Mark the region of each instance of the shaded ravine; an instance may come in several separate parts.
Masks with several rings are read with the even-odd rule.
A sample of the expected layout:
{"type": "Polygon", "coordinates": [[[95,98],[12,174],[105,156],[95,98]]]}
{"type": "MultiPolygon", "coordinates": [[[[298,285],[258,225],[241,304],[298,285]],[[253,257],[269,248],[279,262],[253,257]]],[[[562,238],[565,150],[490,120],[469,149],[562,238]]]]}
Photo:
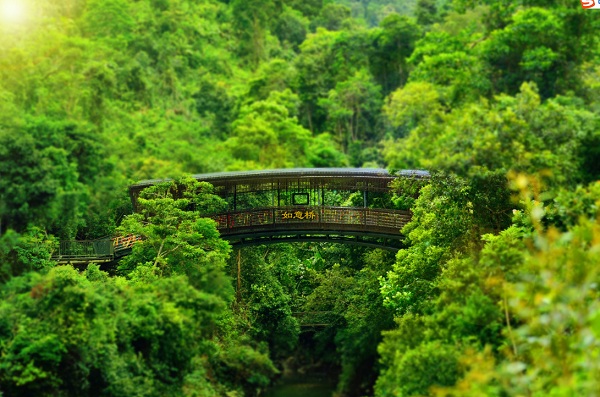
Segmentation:
{"type": "Polygon", "coordinates": [[[275,386],[264,394],[265,397],[331,397],[335,389],[335,380],[324,375],[310,374],[306,375],[296,374],[284,376],[275,386]]]}

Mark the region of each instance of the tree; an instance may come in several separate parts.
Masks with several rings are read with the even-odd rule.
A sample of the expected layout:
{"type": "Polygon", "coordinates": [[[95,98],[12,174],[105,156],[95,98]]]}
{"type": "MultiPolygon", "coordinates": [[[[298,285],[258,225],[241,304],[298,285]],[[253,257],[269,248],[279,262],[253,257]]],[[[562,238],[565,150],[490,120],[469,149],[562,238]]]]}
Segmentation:
{"type": "Polygon", "coordinates": [[[435,175],[430,184],[422,188],[413,208],[413,217],[402,231],[407,237],[408,248],[399,251],[394,267],[382,281],[381,291],[384,297],[384,303],[395,309],[398,314],[411,313],[421,313],[429,300],[436,295],[436,280],[450,259],[467,255],[481,247],[479,236],[484,233],[501,231],[509,225],[512,206],[505,176],[501,173],[466,180],[453,176],[435,175]]]}
{"type": "Polygon", "coordinates": [[[202,214],[210,214],[224,209],[226,205],[222,199],[212,194],[212,186],[206,183],[200,183],[192,178],[185,178],[181,180],[154,185],[142,191],[138,199],[138,207],[135,214],[128,216],[117,230],[124,235],[135,235],[142,239],[134,245],[133,252],[121,261],[119,268],[123,274],[132,277],[147,277],[152,274],[163,276],[182,274],[186,275],[194,287],[210,292],[224,299],[229,299],[231,291],[223,271],[229,252],[229,245],[220,238],[213,219],[202,218],[202,214]]]}
{"type": "MultiPolygon", "coordinates": [[[[516,214],[515,221],[529,225],[530,233],[523,236],[517,256],[511,247],[496,243],[499,239],[490,239],[486,247],[496,267],[505,267],[507,257],[516,268],[508,278],[497,273],[495,283],[503,292],[502,307],[506,318],[503,333],[506,347],[494,356],[490,350],[464,352],[462,359],[466,372],[455,385],[438,391],[435,396],[450,396],[456,393],[467,396],[484,395],[516,395],[520,394],[541,395],[550,393],[560,396],[577,395],[592,396],[598,387],[596,375],[599,370],[595,358],[598,342],[598,326],[595,320],[599,313],[594,286],[598,278],[598,257],[592,252],[596,249],[599,230],[597,211],[589,216],[582,216],[563,233],[541,221],[550,208],[537,201],[537,194],[529,188],[540,184],[535,179],[520,175],[515,179],[515,186],[519,188],[525,210],[516,214]]],[[[595,186],[586,194],[598,197],[595,186]]],[[[555,210],[562,211],[559,204],[555,210]]]]}
{"type": "Polygon", "coordinates": [[[292,314],[294,304],[293,299],[297,293],[297,284],[300,280],[302,271],[298,266],[298,260],[294,255],[296,250],[291,246],[271,246],[267,248],[247,248],[238,251],[236,257],[232,258],[233,266],[240,266],[239,280],[235,310],[242,317],[246,318],[250,326],[249,331],[254,339],[264,342],[268,347],[274,359],[284,360],[289,357],[297,347],[300,331],[297,319],[292,314]]]}
{"type": "Polygon", "coordinates": [[[564,39],[565,31],[564,22],[551,11],[539,8],[532,8],[515,13],[512,18],[512,22],[502,30],[495,31],[482,49],[484,58],[489,62],[495,75],[491,79],[497,82],[497,90],[501,92],[515,93],[524,81],[533,81],[538,85],[543,98],[551,97],[560,92],[556,89],[560,79],[568,73],[569,69],[563,69],[567,64],[565,43],[564,39]],[[527,35],[520,34],[523,30],[527,31],[527,35]],[[502,73],[497,73],[502,68],[502,73]]]}
{"type": "MultiPolygon", "coordinates": [[[[521,93],[513,97],[504,95],[496,97],[492,103],[471,104],[443,115],[434,112],[409,134],[407,138],[388,145],[384,153],[390,165],[394,168],[412,167],[430,169],[445,169],[467,177],[512,170],[531,173],[548,170],[548,179],[554,186],[567,183],[576,185],[584,176],[582,166],[587,160],[581,156],[582,143],[596,136],[594,130],[595,116],[567,102],[563,106],[560,98],[542,103],[535,86],[530,84],[522,84],[521,93]]],[[[404,116],[405,112],[389,107],[388,113],[404,116]]]]}
{"type": "Polygon", "coordinates": [[[331,246],[318,251],[322,262],[317,266],[307,263],[313,274],[313,284],[301,310],[307,313],[306,321],[326,323],[326,327],[315,334],[314,338],[316,343],[310,352],[325,362],[330,361],[339,362],[341,369],[337,387],[338,392],[345,395],[353,396],[371,393],[379,368],[376,364],[377,356],[377,346],[381,339],[381,331],[393,327],[392,312],[383,306],[378,279],[388,270],[393,259],[389,252],[378,250],[369,251],[341,246],[331,246]],[[328,353],[327,346],[335,346],[335,356],[328,353]]]}
{"type": "Polygon", "coordinates": [[[310,132],[299,125],[296,116],[299,98],[288,89],[281,92],[272,91],[267,100],[258,101],[241,109],[239,119],[234,122],[232,136],[226,143],[233,156],[238,162],[233,164],[230,168],[241,169],[274,168],[298,167],[306,164],[307,146],[310,140],[310,132]]]}
{"type": "Polygon", "coordinates": [[[85,15],[83,17],[84,25],[88,34],[98,36],[105,39],[109,38],[122,45],[126,45],[130,39],[134,22],[129,9],[129,4],[123,0],[110,0],[108,1],[92,1],[87,4],[85,15]]]}
{"type": "Polygon", "coordinates": [[[435,30],[428,33],[424,38],[417,42],[415,49],[408,61],[413,67],[408,82],[422,81],[431,83],[438,87],[443,94],[444,98],[450,105],[455,106],[461,103],[467,103],[479,100],[480,97],[488,97],[491,91],[492,85],[488,77],[489,73],[484,62],[475,51],[471,50],[474,41],[480,38],[478,34],[471,34],[470,27],[453,36],[443,31],[435,30]]]}
{"type": "Polygon", "coordinates": [[[248,58],[250,65],[256,67],[266,56],[266,41],[270,19],[275,15],[276,1],[234,0],[231,5],[231,9],[233,16],[233,22],[235,30],[240,40],[240,54],[248,58]]]}
{"type": "Polygon", "coordinates": [[[491,89],[491,83],[487,77],[487,73],[484,64],[476,57],[460,51],[452,53],[446,53],[424,58],[424,60],[415,67],[410,76],[409,82],[424,81],[429,82],[441,88],[445,98],[449,104],[454,105],[462,103],[468,103],[476,101],[482,97],[487,97],[491,89]]]}
{"type": "Polygon", "coordinates": [[[334,139],[330,134],[324,133],[316,136],[310,141],[307,153],[307,160],[310,165],[314,167],[343,167],[348,165],[348,159],[340,149],[338,144],[336,144],[334,139]]]}
{"type": "Polygon", "coordinates": [[[416,4],[415,13],[416,18],[419,25],[425,27],[431,25],[439,20],[438,12],[435,0],[418,0],[416,4]]]}
{"type": "Polygon", "coordinates": [[[378,115],[381,104],[380,87],[373,82],[370,73],[362,68],[346,81],[338,83],[334,89],[330,91],[328,97],[319,101],[319,105],[326,109],[330,127],[336,134],[343,149],[347,151],[350,144],[357,141],[375,141],[378,137],[378,115]]]}
{"type": "Polygon", "coordinates": [[[412,53],[415,46],[415,42],[421,37],[421,29],[413,19],[393,13],[385,17],[380,23],[379,28],[372,31],[373,49],[372,47],[373,58],[370,63],[371,71],[373,75],[382,87],[383,94],[386,95],[397,88],[404,85],[408,78],[409,72],[406,60],[412,53]]]}
{"type": "Polygon", "coordinates": [[[222,301],[191,287],[183,277],[167,278],[147,283],[129,283],[120,278],[111,278],[92,265],[83,275],[68,265],[52,269],[47,275],[32,273],[13,279],[2,288],[0,335],[2,339],[0,366],[0,388],[12,395],[75,396],[92,393],[119,396],[143,395],[156,396],[168,394],[191,395],[198,393],[205,395],[217,395],[215,389],[222,386],[212,383],[207,373],[210,364],[200,357],[211,353],[212,348],[208,339],[213,335],[217,319],[222,315],[225,306],[222,301]]]}
{"type": "Polygon", "coordinates": [[[33,227],[28,229],[22,234],[17,233],[13,230],[9,229],[0,237],[0,284],[7,282],[12,278],[33,271],[45,273],[57,264],[51,260],[52,253],[57,249],[57,243],[55,239],[47,235],[39,228],[33,227]]]}
{"type": "Polygon", "coordinates": [[[295,61],[295,65],[298,72],[297,77],[297,85],[298,95],[301,101],[300,119],[307,128],[314,132],[325,132],[326,114],[319,104],[319,100],[327,97],[330,91],[335,88],[337,83],[347,80],[361,69],[369,67],[369,38],[367,29],[355,29],[332,32],[319,28],[316,33],[310,34],[300,47],[301,51],[295,61]]]}
{"type": "MultiPolygon", "coordinates": [[[[409,134],[409,132],[417,127],[422,127],[427,128],[427,124],[443,117],[445,107],[441,96],[436,87],[429,83],[423,82],[412,82],[401,88],[397,89],[388,97],[383,109],[384,114],[390,126],[391,134],[392,138],[401,138],[409,134]]],[[[392,168],[397,168],[398,164],[391,162],[392,168]]],[[[407,167],[417,166],[412,164],[407,167]]]]}
{"type": "Polygon", "coordinates": [[[325,5],[320,11],[319,15],[313,20],[313,26],[312,26],[314,30],[321,27],[326,29],[330,31],[336,31],[341,29],[343,22],[351,17],[351,10],[347,7],[343,5],[332,3],[325,5]]]}
{"type": "Polygon", "coordinates": [[[541,4],[535,1],[526,3],[529,7],[515,12],[507,20],[505,26],[491,32],[490,38],[483,43],[480,54],[492,67],[494,84],[498,91],[514,94],[524,81],[533,81],[538,85],[542,99],[580,89],[582,75],[576,73],[577,66],[594,56],[593,51],[597,38],[594,33],[597,28],[597,21],[588,19],[586,15],[558,2],[548,7],[548,3],[541,4]]]}
{"type": "Polygon", "coordinates": [[[308,30],[309,20],[301,14],[302,13],[292,8],[285,6],[283,12],[277,19],[273,26],[273,33],[284,47],[291,47],[294,51],[298,51],[300,44],[305,40],[308,30]]]}
{"type": "Polygon", "coordinates": [[[86,130],[86,126],[59,119],[55,120],[42,117],[27,119],[26,125],[5,127],[0,130],[0,170],[3,176],[0,182],[0,200],[3,204],[3,228],[12,228],[18,232],[25,230],[30,225],[37,225],[64,238],[72,238],[76,234],[87,199],[87,190],[83,183],[92,183],[104,169],[101,158],[103,154],[96,137],[86,130]]]}
{"type": "MultiPolygon", "coordinates": [[[[257,70],[253,77],[249,80],[248,85],[249,91],[248,95],[250,100],[264,100],[268,99],[272,92],[277,91],[281,92],[287,89],[292,89],[296,78],[297,72],[290,63],[283,59],[273,59],[268,62],[263,63],[257,70]]],[[[295,115],[297,111],[294,109],[293,114],[295,115]]]]}

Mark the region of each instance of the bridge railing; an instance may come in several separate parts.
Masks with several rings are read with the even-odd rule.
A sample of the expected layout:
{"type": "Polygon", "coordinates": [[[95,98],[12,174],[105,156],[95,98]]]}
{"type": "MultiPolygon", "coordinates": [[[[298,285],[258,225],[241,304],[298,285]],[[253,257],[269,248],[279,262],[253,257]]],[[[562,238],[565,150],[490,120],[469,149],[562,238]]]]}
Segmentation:
{"type": "MultiPolygon", "coordinates": [[[[304,206],[291,206],[289,207],[276,207],[238,211],[210,216],[218,223],[217,228],[224,237],[238,233],[261,231],[326,230],[392,234],[399,235],[401,230],[411,219],[410,211],[348,207],[304,206]]],[[[79,241],[60,241],[58,251],[52,255],[54,260],[68,262],[72,260],[83,260],[94,259],[107,261],[126,254],[137,241],[141,240],[141,236],[129,235],[95,240],[79,241]]]]}
{"type": "Polygon", "coordinates": [[[400,229],[412,219],[410,211],[347,207],[330,207],[320,206],[306,207],[294,206],[292,207],[279,207],[245,210],[219,214],[211,217],[217,222],[221,234],[225,235],[246,229],[263,229],[274,228],[305,229],[309,228],[326,229],[337,226],[347,229],[351,229],[400,234],[400,229]]]}
{"type": "Polygon", "coordinates": [[[92,240],[68,240],[59,242],[58,250],[52,254],[52,259],[61,262],[65,262],[81,260],[100,260],[107,261],[126,254],[141,237],[133,235],[119,236],[111,238],[107,238],[92,240]]]}
{"type": "Polygon", "coordinates": [[[52,256],[55,259],[67,260],[68,259],[98,258],[105,257],[111,257],[114,253],[114,248],[110,237],[105,239],[70,241],[60,241],[59,243],[58,252],[54,252],[52,256]]]}

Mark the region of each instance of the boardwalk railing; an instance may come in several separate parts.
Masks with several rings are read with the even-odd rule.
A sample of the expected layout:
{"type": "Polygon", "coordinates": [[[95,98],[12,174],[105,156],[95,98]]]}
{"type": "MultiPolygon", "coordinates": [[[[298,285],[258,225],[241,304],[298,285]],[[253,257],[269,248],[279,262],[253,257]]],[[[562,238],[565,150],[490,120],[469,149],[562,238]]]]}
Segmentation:
{"type": "Polygon", "coordinates": [[[140,236],[129,235],[127,236],[119,236],[111,238],[107,238],[92,240],[80,240],[60,241],[58,251],[53,253],[52,258],[59,262],[107,262],[112,260],[117,257],[127,254],[132,247],[137,241],[141,240],[140,236]]]}
{"type": "Polygon", "coordinates": [[[60,241],[58,251],[53,254],[53,259],[62,260],[73,260],[95,258],[111,258],[114,254],[114,247],[110,238],[105,239],[72,241],[60,241]]]}

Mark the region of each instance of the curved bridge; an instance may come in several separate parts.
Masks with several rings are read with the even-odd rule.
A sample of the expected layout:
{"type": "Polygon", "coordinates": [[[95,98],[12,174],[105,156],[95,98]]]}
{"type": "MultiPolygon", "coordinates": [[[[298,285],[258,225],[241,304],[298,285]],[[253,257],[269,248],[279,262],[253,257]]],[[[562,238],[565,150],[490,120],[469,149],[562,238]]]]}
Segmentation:
{"type": "MultiPolygon", "coordinates": [[[[400,246],[400,230],[410,220],[411,214],[409,210],[397,210],[392,208],[390,183],[397,178],[425,179],[429,177],[429,172],[417,170],[404,170],[394,174],[384,169],[374,168],[301,168],[202,174],[193,175],[194,179],[211,183],[215,188],[215,193],[225,199],[229,206],[227,212],[211,216],[218,224],[218,228],[223,238],[228,240],[234,245],[246,245],[295,241],[330,241],[372,246],[397,250],[400,246]]],[[[135,209],[139,193],[145,188],[165,180],[149,180],[130,186],[130,193],[135,209]]]]}
{"type": "MultiPolygon", "coordinates": [[[[304,168],[255,171],[214,173],[193,175],[196,180],[212,183],[216,193],[228,203],[227,212],[207,215],[216,221],[221,235],[235,246],[274,243],[289,241],[323,241],[347,243],[396,250],[401,247],[401,229],[411,218],[411,211],[394,209],[391,198],[393,194],[389,184],[396,178],[423,179],[430,177],[427,171],[406,170],[393,174],[384,169],[342,168],[304,168]]],[[[78,241],[62,242],[54,258],[60,262],[84,263],[110,261],[127,254],[136,240],[135,235],[90,241],[78,241]]],[[[135,211],[140,192],[147,187],[167,180],[145,180],[129,187],[130,195],[135,211]]]]}

